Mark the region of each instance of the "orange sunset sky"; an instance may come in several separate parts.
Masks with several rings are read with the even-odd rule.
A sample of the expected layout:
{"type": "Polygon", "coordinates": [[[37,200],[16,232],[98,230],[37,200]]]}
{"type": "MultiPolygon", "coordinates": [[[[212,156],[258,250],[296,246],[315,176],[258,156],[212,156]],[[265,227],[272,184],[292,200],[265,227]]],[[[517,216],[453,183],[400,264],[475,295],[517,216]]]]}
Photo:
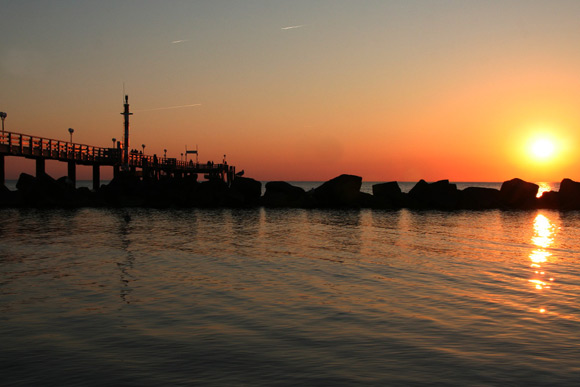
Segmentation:
{"type": "MultiPolygon", "coordinates": [[[[559,181],[564,177],[580,180],[580,48],[580,1],[468,1],[341,1],[53,1],[1,0],[0,37],[0,111],[6,112],[5,130],[67,141],[69,127],[75,128],[74,142],[105,147],[123,136],[122,99],[124,89],[131,105],[131,149],[145,146],[145,153],[180,158],[186,147],[199,148],[200,160],[220,162],[226,153],[228,162],[257,180],[326,180],[343,173],[361,175],[365,181],[405,181],[449,179],[453,181],[501,181],[517,177],[531,181],[559,181]],[[533,153],[533,144],[542,137],[549,149],[533,153]]],[[[6,179],[16,179],[21,171],[34,171],[34,161],[6,158],[6,179]]],[[[66,174],[66,164],[47,163],[48,172],[56,178],[66,174]]],[[[89,169],[78,168],[79,178],[90,178],[89,169]]],[[[104,179],[113,173],[103,167],[104,179]]]]}

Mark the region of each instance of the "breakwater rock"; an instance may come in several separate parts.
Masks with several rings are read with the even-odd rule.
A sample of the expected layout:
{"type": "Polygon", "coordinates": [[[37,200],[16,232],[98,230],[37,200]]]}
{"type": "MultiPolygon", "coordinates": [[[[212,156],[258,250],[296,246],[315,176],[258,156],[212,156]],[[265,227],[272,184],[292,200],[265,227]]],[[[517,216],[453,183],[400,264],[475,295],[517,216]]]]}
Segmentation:
{"type": "Polygon", "coordinates": [[[59,207],[66,208],[89,207],[146,207],[157,208],[180,207],[249,207],[258,205],[261,197],[261,183],[253,179],[240,177],[229,185],[219,179],[198,182],[195,177],[173,178],[163,178],[159,180],[143,180],[131,174],[120,174],[108,184],[103,185],[95,192],[85,187],[75,188],[73,183],[66,176],[57,180],[45,174],[38,177],[22,173],[16,185],[17,191],[10,191],[5,186],[1,186],[0,193],[0,206],[7,207],[59,207]]]}
{"type": "Polygon", "coordinates": [[[265,193],[260,204],[266,207],[337,208],[409,209],[426,210],[430,209],[450,211],[455,210],[476,210],[503,209],[507,210],[540,209],[580,210],[580,183],[567,179],[562,180],[560,192],[546,192],[538,198],[539,185],[518,179],[514,179],[504,182],[500,189],[477,187],[469,187],[459,191],[456,185],[446,180],[429,183],[422,179],[407,193],[402,192],[397,182],[380,183],[372,186],[372,194],[359,192],[362,181],[360,177],[349,175],[341,175],[308,192],[284,182],[267,183],[265,193]]]}
{"type": "Polygon", "coordinates": [[[362,178],[354,175],[340,175],[309,191],[282,181],[267,182],[262,196],[262,183],[250,178],[238,177],[229,185],[219,179],[198,182],[195,177],[171,178],[144,180],[130,174],[121,174],[94,192],[85,187],[78,188],[66,177],[55,179],[45,174],[37,177],[22,173],[16,185],[17,191],[11,191],[0,184],[0,207],[61,207],[66,208],[89,207],[146,207],[157,208],[180,207],[251,207],[262,206],[270,208],[282,207],[293,208],[352,208],[397,209],[406,208],[420,210],[434,209],[439,210],[534,209],[541,208],[567,210],[580,210],[580,183],[569,179],[562,180],[559,192],[547,192],[538,198],[538,185],[517,178],[504,182],[500,189],[470,187],[460,190],[446,179],[431,183],[421,180],[406,194],[395,181],[372,185],[372,194],[361,192],[362,178]]]}

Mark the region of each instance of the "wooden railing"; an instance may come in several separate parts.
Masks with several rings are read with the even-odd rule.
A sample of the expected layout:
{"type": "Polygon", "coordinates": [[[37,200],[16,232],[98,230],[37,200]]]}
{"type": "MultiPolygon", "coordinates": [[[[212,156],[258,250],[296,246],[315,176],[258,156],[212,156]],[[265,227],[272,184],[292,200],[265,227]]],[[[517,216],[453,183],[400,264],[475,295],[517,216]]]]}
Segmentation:
{"type": "MultiPolygon", "coordinates": [[[[122,148],[104,148],[87,145],[11,132],[0,132],[0,154],[33,158],[42,158],[63,161],[73,161],[80,164],[118,165],[122,164],[122,148]]],[[[190,171],[198,173],[217,174],[235,170],[227,164],[197,163],[170,158],[147,155],[133,151],[129,153],[128,165],[133,167],[166,170],[190,171]]]]}
{"type": "Polygon", "coordinates": [[[223,171],[228,171],[231,167],[226,164],[202,163],[196,163],[191,160],[189,161],[178,160],[174,158],[169,158],[146,155],[139,153],[129,153],[129,165],[132,166],[144,168],[181,170],[185,171],[190,170],[200,171],[203,173],[219,173],[223,171]]]}
{"type": "Polygon", "coordinates": [[[84,144],[80,144],[11,132],[0,132],[0,153],[7,155],[21,156],[25,157],[54,159],[62,161],[75,161],[80,163],[95,164],[114,164],[121,160],[121,151],[117,149],[97,147],[84,144]]]}

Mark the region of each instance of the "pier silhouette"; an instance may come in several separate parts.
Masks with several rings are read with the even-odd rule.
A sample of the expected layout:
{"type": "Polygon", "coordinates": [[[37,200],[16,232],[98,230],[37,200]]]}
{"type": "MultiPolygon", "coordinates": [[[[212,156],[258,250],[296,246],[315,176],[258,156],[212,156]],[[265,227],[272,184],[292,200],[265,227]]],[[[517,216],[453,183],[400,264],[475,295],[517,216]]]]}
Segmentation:
{"type": "Polygon", "coordinates": [[[120,172],[132,174],[144,180],[153,179],[158,179],[162,176],[181,177],[201,174],[208,179],[218,178],[230,184],[236,176],[235,167],[228,165],[225,161],[219,165],[212,162],[200,163],[192,161],[185,161],[166,157],[166,151],[162,158],[155,155],[147,155],[135,150],[129,151],[129,116],[133,114],[129,112],[128,96],[125,96],[124,112],[125,126],[124,141],[116,142],[117,147],[109,148],[89,145],[19,133],[4,131],[0,132],[0,184],[5,184],[5,157],[10,156],[27,158],[36,160],[36,177],[46,174],[46,160],[55,160],[68,163],[68,178],[76,184],[76,165],[92,166],[92,178],[94,191],[99,188],[101,167],[113,167],[113,176],[118,176],[120,172]]]}

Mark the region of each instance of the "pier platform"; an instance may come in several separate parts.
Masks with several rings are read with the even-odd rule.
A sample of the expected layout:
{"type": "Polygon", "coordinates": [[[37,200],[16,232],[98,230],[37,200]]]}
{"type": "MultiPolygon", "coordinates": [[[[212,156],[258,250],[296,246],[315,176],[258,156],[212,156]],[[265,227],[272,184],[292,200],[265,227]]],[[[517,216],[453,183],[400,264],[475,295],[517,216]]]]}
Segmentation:
{"type": "Polygon", "coordinates": [[[15,157],[22,157],[36,160],[36,176],[46,173],[46,160],[54,160],[68,163],[68,177],[76,183],[76,165],[93,166],[93,189],[98,189],[100,182],[100,175],[101,167],[112,167],[115,177],[121,170],[126,169],[143,179],[158,179],[163,175],[176,177],[199,174],[208,179],[215,178],[221,179],[229,184],[235,177],[235,167],[227,164],[201,163],[179,160],[175,158],[160,157],[134,152],[128,152],[127,161],[124,160],[124,150],[120,148],[107,148],[52,139],[25,134],[5,131],[0,134],[0,185],[5,183],[5,158],[10,156],[15,157]]]}

